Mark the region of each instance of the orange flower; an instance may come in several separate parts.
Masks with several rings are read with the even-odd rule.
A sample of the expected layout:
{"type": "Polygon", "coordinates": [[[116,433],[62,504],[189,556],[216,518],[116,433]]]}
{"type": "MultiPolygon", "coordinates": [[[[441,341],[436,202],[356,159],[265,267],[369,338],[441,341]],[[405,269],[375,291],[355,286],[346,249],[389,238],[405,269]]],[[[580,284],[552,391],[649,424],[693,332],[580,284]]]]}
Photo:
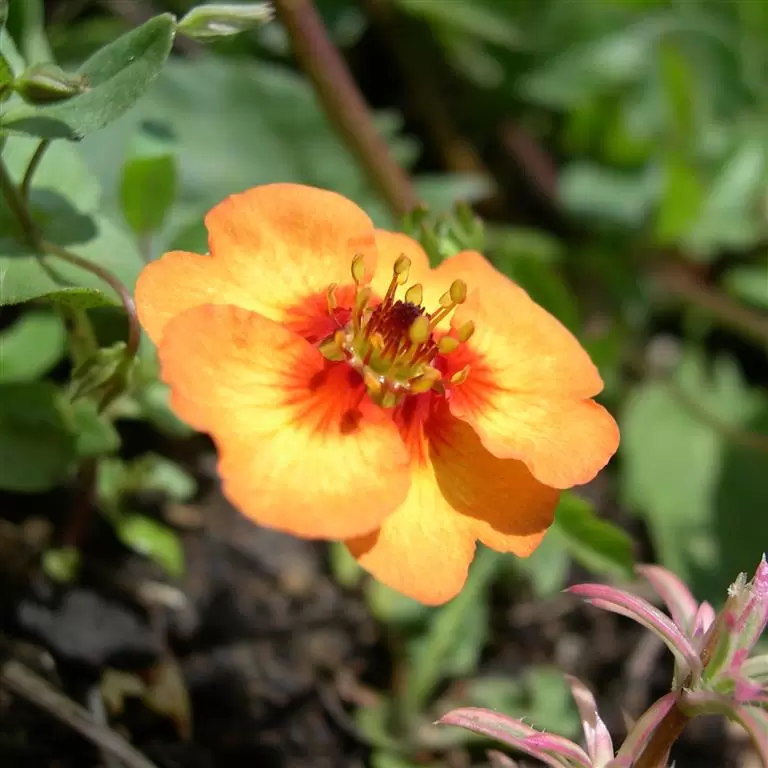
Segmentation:
{"type": "Polygon", "coordinates": [[[463,252],[431,270],[422,247],[404,235],[376,230],[363,210],[335,193],[291,184],[262,186],[226,199],[206,216],[211,255],[172,252],[146,267],[137,284],[136,297],[141,323],[158,346],[163,378],[171,386],[174,411],[197,429],[210,433],[216,443],[224,494],[253,521],[308,538],[343,540],[362,566],[387,585],[427,604],[440,604],[461,590],[478,541],[496,550],[526,556],[535,550],[551,523],[560,490],[590,481],[616,451],[619,431],[609,413],[590,399],[603,389],[600,375],[574,336],[476,252],[463,252]]]}

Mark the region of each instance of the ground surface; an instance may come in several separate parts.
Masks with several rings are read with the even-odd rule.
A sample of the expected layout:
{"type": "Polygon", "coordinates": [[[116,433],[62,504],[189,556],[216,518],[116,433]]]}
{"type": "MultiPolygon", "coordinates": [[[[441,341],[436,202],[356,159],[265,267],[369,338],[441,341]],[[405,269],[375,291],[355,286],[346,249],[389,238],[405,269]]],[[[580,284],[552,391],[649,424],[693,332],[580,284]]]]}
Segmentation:
{"type": "MultiPolygon", "coordinates": [[[[179,704],[170,707],[172,718],[157,714],[137,698],[129,699],[111,722],[160,768],[259,767],[272,768],[350,768],[367,765],[370,749],[350,713],[391,686],[393,671],[382,629],[370,616],[360,594],[340,588],[329,576],[323,547],[254,527],[228,506],[213,483],[198,505],[164,510],[182,531],[188,565],[179,596],[158,591],[157,572],[135,556],[126,556],[96,518],[86,542],[86,565],[79,585],[54,590],[31,565],[34,559],[29,512],[17,499],[3,505],[14,524],[26,519],[24,546],[11,541],[7,521],[0,529],[0,542],[4,542],[2,612],[5,654],[31,664],[74,699],[89,704],[89,692],[107,667],[129,671],[149,680],[169,664],[180,673],[192,707],[188,723],[179,704]]],[[[522,598],[497,600],[492,613],[493,639],[478,673],[517,674],[528,665],[548,661],[583,678],[596,690],[612,730],[622,732],[621,710],[637,714],[651,699],[663,693],[670,670],[665,655],[628,622],[557,599],[542,603],[522,598]]],[[[99,753],[80,735],[31,704],[0,688],[0,765],[81,768],[102,764],[99,753]]],[[[701,722],[687,733],[676,756],[678,768],[747,768],[749,762],[739,743],[715,722],[701,722]]],[[[457,751],[439,756],[444,765],[458,767],[481,763],[483,752],[479,748],[470,755],[457,751]]]]}

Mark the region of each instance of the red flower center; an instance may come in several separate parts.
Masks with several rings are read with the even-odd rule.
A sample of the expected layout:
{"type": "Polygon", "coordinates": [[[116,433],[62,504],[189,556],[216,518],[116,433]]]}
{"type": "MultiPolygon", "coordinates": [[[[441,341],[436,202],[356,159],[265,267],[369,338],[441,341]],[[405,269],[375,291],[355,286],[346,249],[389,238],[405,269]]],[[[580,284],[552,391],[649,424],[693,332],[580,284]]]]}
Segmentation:
{"type": "MultiPolygon", "coordinates": [[[[407,282],[411,262],[405,255],[398,258],[393,267],[393,276],[382,302],[373,305],[371,288],[363,283],[364,265],[362,255],[353,259],[351,271],[356,288],[350,320],[320,344],[320,350],[329,360],[344,361],[360,373],[371,398],[382,407],[395,407],[408,395],[425,393],[432,390],[445,395],[447,385],[443,380],[439,358],[452,352],[472,335],[475,327],[471,321],[446,333],[439,334],[436,327],[466,298],[467,288],[463,281],[456,279],[440,299],[438,308],[429,314],[422,305],[423,287],[415,283],[405,292],[404,299],[395,299],[397,289],[407,282]]],[[[335,285],[331,285],[327,292],[329,311],[333,317],[336,308],[335,285]]],[[[459,384],[466,380],[469,371],[467,367],[450,377],[450,383],[459,384]]]]}

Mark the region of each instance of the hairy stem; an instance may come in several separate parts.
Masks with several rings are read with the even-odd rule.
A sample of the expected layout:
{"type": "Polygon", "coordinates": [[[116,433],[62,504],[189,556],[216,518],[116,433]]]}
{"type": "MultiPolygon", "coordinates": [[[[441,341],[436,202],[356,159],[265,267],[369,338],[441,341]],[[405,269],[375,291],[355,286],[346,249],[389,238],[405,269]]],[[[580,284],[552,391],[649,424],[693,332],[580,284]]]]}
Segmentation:
{"type": "Polygon", "coordinates": [[[277,15],[289,35],[296,59],[311,81],[326,114],[395,216],[400,217],[417,207],[419,200],[408,176],[393,158],[386,143],[379,134],[373,121],[370,111],[339,52],[331,41],[320,15],[311,0],[274,0],[277,15]]]}
{"type": "Polygon", "coordinates": [[[30,162],[20,188],[16,186],[5,164],[0,158],[0,190],[20,228],[23,239],[35,252],[51,255],[68,262],[98,277],[106,283],[116,292],[127,315],[129,324],[129,333],[123,365],[103,394],[100,406],[102,410],[122,392],[124,374],[130,366],[138,351],[141,335],[141,331],[134,300],[130,292],[114,274],[98,265],[83,258],[54,243],[44,239],[28,208],[27,198],[23,192],[26,183],[27,193],[35,170],[47,146],[47,142],[40,142],[30,162]]]}
{"type": "MultiPolygon", "coordinates": [[[[680,710],[676,703],[657,726],[644,750],[634,764],[634,768],[666,768],[668,757],[672,747],[682,733],[691,718],[680,710]]],[[[702,664],[705,668],[709,664],[718,645],[724,628],[723,612],[722,611],[708,632],[700,656],[702,664]]],[[[687,679],[684,684],[684,688],[691,684],[691,680],[687,679]]]]}
{"type": "Polygon", "coordinates": [[[51,142],[48,138],[40,141],[33,154],[29,162],[20,186],[20,194],[24,203],[28,205],[32,179],[43,157],[51,142]]]}

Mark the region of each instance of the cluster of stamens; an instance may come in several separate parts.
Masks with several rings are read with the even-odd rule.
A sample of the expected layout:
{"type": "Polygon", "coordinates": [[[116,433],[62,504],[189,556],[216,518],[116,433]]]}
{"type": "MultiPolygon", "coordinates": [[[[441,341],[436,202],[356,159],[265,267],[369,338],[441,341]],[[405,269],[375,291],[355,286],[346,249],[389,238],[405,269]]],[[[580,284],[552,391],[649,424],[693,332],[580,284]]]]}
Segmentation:
{"type": "MultiPolygon", "coordinates": [[[[461,280],[455,280],[440,299],[438,308],[430,314],[422,307],[423,287],[417,283],[407,289],[402,299],[396,299],[397,290],[409,280],[410,260],[404,254],[396,260],[388,289],[380,304],[372,305],[372,290],[364,283],[365,265],[361,254],[352,260],[351,274],[356,288],[349,322],[320,344],[320,351],[330,360],[345,361],[360,373],[371,398],[384,407],[395,407],[406,395],[424,393],[434,389],[441,393],[446,392],[446,383],[437,364],[440,356],[448,355],[469,339],[475,329],[471,320],[437,338],[435,332],[439,324],[466,299],[467,285],[461,280]]],[[[330,285],[327,295],[329,312],[333,315],[337,308],[336,285],[330,285]]],[[[467,366],[450,377],[449,383],[457,385],[465,381],[470,370],[467,366]]]]}

